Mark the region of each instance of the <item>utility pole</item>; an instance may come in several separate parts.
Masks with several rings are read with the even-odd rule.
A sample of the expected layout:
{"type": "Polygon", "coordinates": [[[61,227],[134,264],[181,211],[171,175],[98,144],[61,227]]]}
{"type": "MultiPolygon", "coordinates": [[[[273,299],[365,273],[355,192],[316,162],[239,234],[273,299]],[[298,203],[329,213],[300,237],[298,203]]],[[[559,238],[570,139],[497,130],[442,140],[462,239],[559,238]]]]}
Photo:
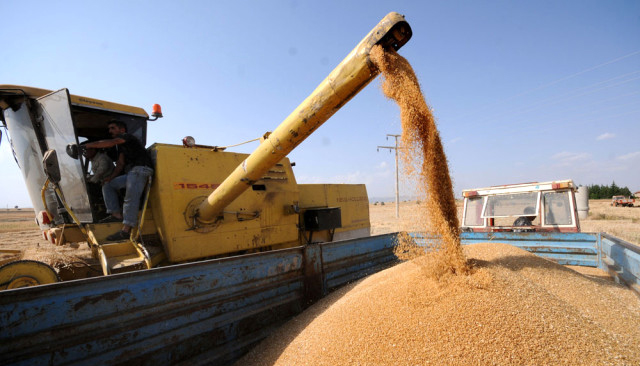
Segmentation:
{"type": "Polygon", "coordinates": [[[400,148],[398,145],[398,138],[402,135],[388,134],[386,136],[387,141],[389,137],[395,137],[395,146],[378,146],[377,149],[383,148],[384,149],[395,150],[395,164],[396,178],[395,182],[396,214],[396,218],[399,218],[399,184],[398,161],[398,149],[400,148]]]}

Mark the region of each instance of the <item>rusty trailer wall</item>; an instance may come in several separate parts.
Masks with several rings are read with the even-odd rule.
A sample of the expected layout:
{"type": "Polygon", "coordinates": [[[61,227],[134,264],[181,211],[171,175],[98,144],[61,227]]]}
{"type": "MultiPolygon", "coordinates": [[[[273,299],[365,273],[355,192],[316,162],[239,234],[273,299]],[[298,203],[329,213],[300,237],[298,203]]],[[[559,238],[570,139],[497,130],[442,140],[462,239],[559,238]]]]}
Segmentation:
{"type": "Polygon", "coordinates": [[[191,364],[228,364],[235,360],[282,323],[334,288],[382,269],[397,260],[392,251],[395,235],[391,234],[327,244],[312,245],[281,250],[110,276],[0,292],[0,364],[32,365],[91,364],[163,365],[184,362],[191,364]]]}
{"type": "Polygon", "coordinates": [[[339,242],[322,244],[323,284],[324,289],[330,291],[360,278],[380,271],[396,263],[397,258],[393,252],[396,241],[394,235],[394,240],[383,241],[378,239],[374,240],[370,238],[363,238],[352,240],[359,245],[344,246],[339,242]]]}

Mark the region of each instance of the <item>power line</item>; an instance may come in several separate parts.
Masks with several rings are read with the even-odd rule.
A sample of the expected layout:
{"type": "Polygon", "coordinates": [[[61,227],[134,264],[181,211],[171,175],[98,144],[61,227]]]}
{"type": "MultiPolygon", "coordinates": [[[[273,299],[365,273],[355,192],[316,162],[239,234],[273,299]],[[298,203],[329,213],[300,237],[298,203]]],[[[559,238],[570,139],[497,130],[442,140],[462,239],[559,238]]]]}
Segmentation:
{"type": "Polygon", "coordinates": [[[637,54],[640,54],[640,50],[639,50],[623,56],[606,62],[584,70],[570,75],[556,80],[541,86],[522,93],[518,95],[514,96],[515,97],[535,91],[537,91],[548,87],[554,85],[558,83],[572,78],[594,70],[607,65],[617,62],[637,54]]]}
{"type": "Polygon", "coordinates": [[[402,135],[392,134],[387,134],[387,141],[389,137],[395,137],[395,146],[377,146],[378,152],[380,148],[384,149],[395,150],[395,169],[396,173],[395,188],[396,210],[396,218],[399,218],[399,183],[398,160],[398,151],[400,148],[398,145],[398,138],[402,135]]]}
{"type": "MultiPolygon", "coordinates": [[[[491,119],[497,119],[511,116],[511,117],[543,109],[546,107],[566,102],[570,100],[600,91],[618,86],[640,79],[640,75],[633,78],[627,79],[617,83],[605,86],[578,94],[565,93],[565,94],[551,98],[548,98],[538,102],[529,105],[521,110],[510,113],[508,112],[491,117],[491,119]],[[568,97],[562,98],[563,95],[568,97]]],[[[603,83],[602,81],[576,90],[577,91],[587,89],[603,83]]],[[[604,81],[607,82],[616,78],[614,78],[604,81]]],[[[487,118],[476,121],[481,122],[487,118]]]]}
{"type": "Polygon", "coordinates": [[[640,50],[628,54],[605,62],[598,65],[594,66],[573,74],[557,79],[546,84],[525,91],[505,99],[488,104],[486,104],[479,108],[474,111],[465,113],[456,118],[462,118],[467,116],[476,114],[482,110],[507,102],[532,92],[544,89],[556,84],[570,79],[583,74],[614,63],[635,55],[640,54],[640,50]]]}
{"type": "Polygon", "coordinates": [[[640,76],[626,79],[614,84],[606,85],[596,89],[590,90],[589,89],[607,82],[609,82],[624,76],[640,73],[639,71],[616,77],[584,87],[576,89],[574,91],[550,98],[545,99],[528,105],[518,110],[515,110],[492,116],[485,117],[475,121],[480,122],[487,120],[493,120],[506,117],[519,115],[534,111],[539,111],[541,106],[544,107],[554,105],[603,90],[618,86],[640,79],[640,76]],[[575,92],[582,91],[582,90],[589,90],[582,93],[575,94],[575,92]]]}

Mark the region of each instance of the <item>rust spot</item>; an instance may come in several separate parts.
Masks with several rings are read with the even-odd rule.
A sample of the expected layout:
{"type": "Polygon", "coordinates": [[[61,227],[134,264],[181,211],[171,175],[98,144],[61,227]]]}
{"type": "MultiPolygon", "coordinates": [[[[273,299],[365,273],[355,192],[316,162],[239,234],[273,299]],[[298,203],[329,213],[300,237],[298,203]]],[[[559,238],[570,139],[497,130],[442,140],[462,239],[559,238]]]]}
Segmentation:
{"type": "Polygon", "coordinates": [[[204,277],[204,275],[199,275],[199,276],[183,278],[175,282],[176,285],[186,285],[194,283],[194,282],[202,280],[204,277]]]}
{"type": "Polygon", "coordinates": [[[102,300],[107,301],[112,301],[125,294],[130,293],[130,291],[126,290],[119,290],[105,293],[101,295],[95,296],[89,296],[85,297],[80,301],[74,305],[74,311],[77,311],[87,305],[95,304],[102,300]]]}
{"type": "Polygon", "coordinates": [[[263,236],[259,235],[254,235],[252,239],[252,245],[255,247],[259,247],[265,244],[265,241],[263,236]]]}
{"type": "Polygon", "coordinates": [[[277,192],[269,192],[265,195],[264,199],[265,203],[272,203],[277,196],[277,192]]]}

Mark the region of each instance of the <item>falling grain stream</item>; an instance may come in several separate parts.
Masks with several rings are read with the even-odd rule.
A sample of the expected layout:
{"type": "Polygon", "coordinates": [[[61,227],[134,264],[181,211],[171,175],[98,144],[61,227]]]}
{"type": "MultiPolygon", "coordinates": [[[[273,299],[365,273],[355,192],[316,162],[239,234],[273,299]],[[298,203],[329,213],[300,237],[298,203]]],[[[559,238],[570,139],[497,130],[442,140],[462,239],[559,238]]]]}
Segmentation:
{"type": "Polygon", "coordinates": [[[448,164],[434,118],[421,91],[418,79],[408,61],[394,51],[385,52],[381,46],[375,46],[371,52],[371,59],[385,77],[381,87],[385,95],[396,102],[400,108],[402,129],[401,139],[403,147],[401,153],[405,174],[418,183],[417,187],[425,207],[424,213],[428,215],[424,231],[433,233],[441,238],[439,248],[433,248],[431,254],[430,269],[437,278],[445,273],[460,274],[468,274],[471,269],[463,254],[460,243],[459,226],[452,182],[449,173],[448,164]]]}

